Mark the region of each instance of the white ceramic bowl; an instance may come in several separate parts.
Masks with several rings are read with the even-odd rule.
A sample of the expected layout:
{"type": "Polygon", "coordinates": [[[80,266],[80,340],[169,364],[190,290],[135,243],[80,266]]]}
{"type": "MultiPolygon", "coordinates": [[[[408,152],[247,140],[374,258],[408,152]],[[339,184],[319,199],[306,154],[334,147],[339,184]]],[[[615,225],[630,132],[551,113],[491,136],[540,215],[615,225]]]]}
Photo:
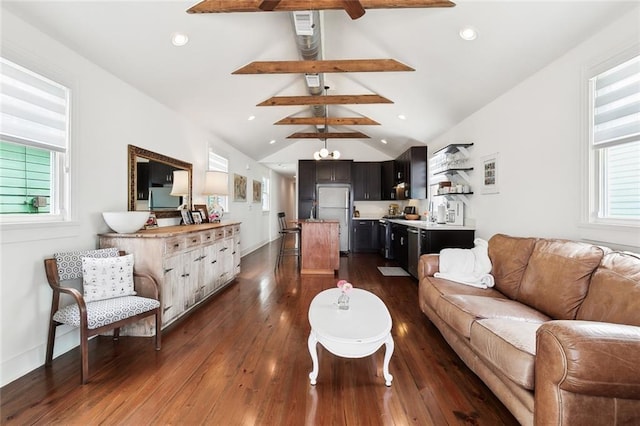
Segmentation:
{"type": "Polygon", "coordinates": [[[142,228],[145,224],[151,212],[145,211],[120,211],[118,212],[102,212],[103,218],[107,225],[114,231],[118,233],[132,233],[142,228]]]}

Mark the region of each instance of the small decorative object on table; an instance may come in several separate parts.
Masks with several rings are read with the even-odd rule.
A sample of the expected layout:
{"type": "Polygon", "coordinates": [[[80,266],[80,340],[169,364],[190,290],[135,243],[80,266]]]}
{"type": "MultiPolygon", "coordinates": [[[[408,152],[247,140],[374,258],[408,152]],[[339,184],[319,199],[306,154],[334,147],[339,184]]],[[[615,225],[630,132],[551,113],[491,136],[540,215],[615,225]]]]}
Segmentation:
{"type": "Polygon", "coordinates": [[[337,282],[337,287],[341,289],[341,293],[338,299],[337,305],[339,309],[344,310],[349,310],[349,298],[348,294],[353,288],[352,284],[345,280],[341,280],[337,282]]]}

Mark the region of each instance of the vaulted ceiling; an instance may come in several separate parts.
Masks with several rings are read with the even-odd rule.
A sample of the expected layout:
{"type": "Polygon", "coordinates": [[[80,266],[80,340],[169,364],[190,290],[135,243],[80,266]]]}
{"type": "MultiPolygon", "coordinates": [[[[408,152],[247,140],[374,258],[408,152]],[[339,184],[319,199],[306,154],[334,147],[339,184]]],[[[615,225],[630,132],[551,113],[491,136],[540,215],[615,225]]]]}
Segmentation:
{"type": "MultiPolygon", "coordinates": [[[[455,7],[416,9],[370,9],[360,19],[352,20],[343,9],[320,12],[323,59],[394,59],[416,70],[408,72],[357,72],[324,74],[328,95],[379,95],[394,102],[383,104],[353,104],[329,106],[331,116],[370,118],[380,124],[367,126],[341,123],[329,126],[332,132],[361,132],[370,137],[359,139],[329,139],[329,148],[357,154],[358,160],[366,160],[369,152],[394,158],[410,146],[428,142],[540,69],[636,4],[628,1],[483,1],[459,0],[455,7]],[[473,42],[461,39],[458,32],[466,26],[473,26],[479,34],[473,42]]],[[[319,140],[287,137],[296,133],[317,131],[313,124],[273,124],[285,118],[309,116],[309,106],[257,106],[272,97],[301,96],[309,94],[302,74],[262,74],[234,75],[234,71],[254,61],[292,61],[300,59],[291,12],[189,14],[185,12],[198,1],[87,1],[25,1],[3,0],[3,6],[143,92],[187,117],[219,139],[232,145],[250,157],[284,173],[292,173],[296,159],[309,158],[323,143],[319,140]],[[188,34],[189,42],[183,47],[172,46],[171,35],[176,32],[188,34]]]]}

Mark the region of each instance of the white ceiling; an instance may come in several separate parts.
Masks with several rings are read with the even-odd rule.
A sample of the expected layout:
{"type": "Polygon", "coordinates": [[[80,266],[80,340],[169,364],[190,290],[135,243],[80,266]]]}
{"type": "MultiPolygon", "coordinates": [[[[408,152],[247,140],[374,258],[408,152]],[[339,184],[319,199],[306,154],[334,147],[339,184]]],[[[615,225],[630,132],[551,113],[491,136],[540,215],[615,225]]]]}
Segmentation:
{"type": "MultiPolygon", "coordinates": [[[[331,127],[332,131],[360,131],[371,136],[369,140],[329,140],[329,149],[338,149],[361,161],[380,156],[394,158],[410,146],[428,142],[576,45],[612,20],[638,5],[638,1],[459,1],[456,7],[439,9],[370,10],[355,22],[343,11],[321,11],[324,59],[393,58],[414,68],[415,72],[327,74],[328,94],[379,94],[392,100],[395,104],[331,106],[331,115],[367,116],[379,122],[380,126],[331,127]],[[463,41],[458,34],[465,25],[473,25],[480,34],[474,42],[463,41]]],[[[275,121],[290,115],[308,115],[308,107],[255,107],[258,103],[272,96],[307,95],[303,77],[299,75],[230,75],[233,71],[255,60],[299,60],[291,18],[288,12],[189,15],[184,11],[199,1],[87,1],[20,1],[3,0],[2,5],[115,75],[188,118],[247,155],[283,173],[293,173],[297,158],[309,158],[323,143],[318,140],[292,140],[285,137],[297,131],[314,131],[310,126],[273,126],[275,121]],[[189,35],[189,43],[180,49],[171,45],[170,37],[176,30],[189,35]]]]}

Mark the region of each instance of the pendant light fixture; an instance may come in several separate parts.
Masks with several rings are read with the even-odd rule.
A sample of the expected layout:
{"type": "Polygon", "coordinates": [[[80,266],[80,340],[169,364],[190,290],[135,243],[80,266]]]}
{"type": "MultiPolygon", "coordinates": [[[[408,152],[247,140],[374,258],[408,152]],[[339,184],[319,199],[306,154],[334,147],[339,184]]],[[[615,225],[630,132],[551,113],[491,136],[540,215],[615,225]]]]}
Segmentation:
{"type": "MultiPolygon", "coordinates": [[[[326,136],[323,140],[324,144],[323,148],[322,148],[314,153],[313,157],[315,160],[332,159],[340,159],[340,153],[338,150],[330,151],[327,148],[327,140],[326,136]]],[[[324,126],[324,133],[328,133],[328,104],[324,104],[324,117],[325,121],[324,126]]],[[[326,96],[329,86],[324,86],[325,96],[326,96]]]]}

